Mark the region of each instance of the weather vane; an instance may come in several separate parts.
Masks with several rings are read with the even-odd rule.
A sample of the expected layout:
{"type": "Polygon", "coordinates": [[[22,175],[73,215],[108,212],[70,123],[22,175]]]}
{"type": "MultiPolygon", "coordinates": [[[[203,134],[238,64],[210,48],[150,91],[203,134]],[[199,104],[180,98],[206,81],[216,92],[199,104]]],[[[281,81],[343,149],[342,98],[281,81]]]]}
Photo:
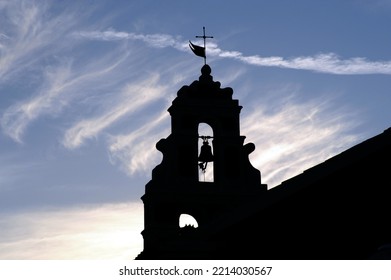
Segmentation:
{"type": "Polygon", "coordinates": [[[206,39],[209,38],[213,38],[213,36],[206,36],[205,33],[205,27],[203,27],[203,35],[201,36],[194,36],[197,38],[203,38],[204,44],[204,46],[203,47],[196,45],[194,45],[189,39],[189,45],[191,49],[194,53],[196,55],[204,58],[204,64],[206,64],[206,39]]]}

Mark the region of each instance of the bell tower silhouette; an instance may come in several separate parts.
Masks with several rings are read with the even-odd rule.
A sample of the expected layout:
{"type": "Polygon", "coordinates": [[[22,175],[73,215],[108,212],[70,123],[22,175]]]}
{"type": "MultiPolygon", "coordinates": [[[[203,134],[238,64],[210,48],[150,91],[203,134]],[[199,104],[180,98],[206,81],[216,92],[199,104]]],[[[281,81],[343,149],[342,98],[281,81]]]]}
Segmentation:
{"type": "Polygon", "coordinates": [[[242,108],[239,104],[238,100],[232,99],[233,92],[232,88],[221,88],[220,82],[214,82],[209,65],[205,64],[201,70],[201,76],[189,86],[184,86],[177,92],[177,96],[168,110],[171,116],[171,133],[167,138],[159,140],[155,147],[163,154],[162,162],[152,170],[152,179],[145,185],[145,193],[141,198],[144,204],[144,229],[142,233],[144,240],[144,249],[136,259],[211,259],[215,249],[209,238],[213,231],[214,225],[237,207],[266,192],[267,188],[266,184],[261,184],[261,176],[260,171],[254,168],[249,161],[249,154],[254,151],[255,145],[251,143],[244,144],[245,136],[240,136],[240,122],[239,115],[242,108]],[[197,228],[188,225],[180,229],[179,222],[180,214],[187,214],[193,216],[199,224],[197,228]],[[205,182],[199,179],[199,171],[208,169],[207,162],[213,162],[213,182],[205,182]],[[206,123],[213,129],[213,135],[198,135],[199,123],[206,123]],[[199,153],[199,141],[204,142],[199,153]]]}

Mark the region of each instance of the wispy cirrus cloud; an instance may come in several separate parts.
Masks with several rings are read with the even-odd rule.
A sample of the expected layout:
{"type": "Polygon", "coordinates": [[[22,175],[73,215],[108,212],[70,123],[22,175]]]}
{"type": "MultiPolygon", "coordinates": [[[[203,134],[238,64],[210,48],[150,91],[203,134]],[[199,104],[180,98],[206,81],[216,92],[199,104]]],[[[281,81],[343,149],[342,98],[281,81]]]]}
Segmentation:
{"type": "MultiPolygon", "coordinates": [[[[6,100],[11,100],[14,92],[19,96],[18,100],[3,111],[0,117],[0,124],[2,131],[17,142],[22,143],[22,137],[29,124],[41,116],[49,114],[54,115],[59,113],[76,95],[72,92],[77,85],[81,85],[103,69],[94,70],[89,73],[82,73],[79,68],[73,67],[75,57],[67,55],[67,51],[74,47],[75,41],[68,37],[68,32],[80,23],[80,18],[76,16],[75,11],[64,9],[61,13],[51,14],[49,2],[43,1],[31,1],[21,0],[19,1],[4,1],[1,6],[0,33],[0,95],[6,100]]],[[[89,70],[85,65],[92,65],[87,62],[82,69],[89,70]]],[[[96,62],[95,66],[103,66],[96,62]]]]}
{"type": "Polygon", "coordinates": [[[1,125],[5,133],[17,142],[22,142],[22,136],[29,123],[33,121],[41,115],[46,113],[50,113],[61,110],[61,107],[67,102],[61,95],[61,94],[67,86],[67,81],[70,77],[71,74],[70,69],[70,64],[66,64],[45,73],[45,80],[37,94],[28,100],[17,103],[6,109],[1,119],[1,125]]]}
{"type": "MultiPolygon", "coordinates": [[[[255,55],[247,56],[238,51],[228,51],[221,49],[216,43],[207,43],[208,55],[217,57],[235,59],[244,63],[257,66],[268,67],[275,67],[291,69],[304,70],[333,74],[342,75],[377,74],[391,74],[391,61],[371,61],[364,57],[356,57],[345,59],[340,58],[336,53],[322,53],[311,56],[302,56],[289,58],[285,58],[280,56],[263,57],[259,55],[255,55]]],[[[113,30],[105,31],[80,32],[76,35],[93,40],[139,40],[146,43],[150,46],[159,48],[172,47],[181,51],[189,51],[188,42],[168,34],[138,34],[134,33],[120,32],[113,30]]]]}
{"type": "Polygon", "coordinates": [[[78,36],[90,39],[109,41],[124,40],[138,40],[143,42],[147,44],[152,47],[163,48],[168,47],[172,47],[180,49],[183,49],[187,47],[187,44],[180,41],[180,37],[175,37],[171,35],[167,34],[140,34],[124,32],[118,32],[114,30],[108,30],[104,31],[79,32],[74,32],[74,36],[78,36]]]}
{"type": "Polygon", "coordinates": [[[65,107],[76,100],[81,100],[87,96],[96,94],[108,89],[113,83],[118,82],[126,74],[118,75],[122,70],[115,71],[127,57],[128,53],[126,52],[119,55],[108,55],[99,59],[89,62],[82,66],[75,66],[72,59],[66,59],[62,60],[55,66],[49,66],[45,68],[40,87],[33,91],[33,96],[27,99],[18,102],[6,109],[2,116],[0,124],[6,134],[17,142],[22,143],[22,137],[29,124],[44,115],[51,115],[60,113],[65,107]],[[103,82],[106,79],[113,82],[103,82]],[[96,90],[95,94],[90,92],[96,90]],[[99,84],[100,88],[96,89],[99,84]],[[115,76],[115,80],[111,78],[115,76]]]}
{"type": "Polygon", "coordinates": [[[391,61],[370,61],[367,59],[362,57],[358,57],[347,59],[341,59],[337,54],[333,53],[320,54],[313,56],[303,56],[287,59],[279,56],[269,57],[262,57],[258,55],[252,56],[245,56],[239,52],[233,52],[235,53],[221,51],[218,55],[221,57],[228,57],[236,59],[245,63],[258,66],[275,67],[294,69],[301,70],[306,70],[325,73],[343,75],[375,74],[384,74],[391,75],[391,61]]]}
{"type": "Polygon", "coordinates": [[[148,105],[153,102],[157,102],[165,89],[164,85],[159,84],[159,76],[156,72],[139,83],[139,81],[125,85],[118,97],[116,103],[107,107],[105,112],[101,113],[95,117],[84,119],[79,121],[65,132],[63,143],[65,147],[72,149],[72,148],[76,148],[83,144],[85,140],[96,137],[99,133],[126,115],[130,118],[130,115],[144,109],[148,105]]]}
{"type": "Polygon", "coordinates": [[[159,152],[155,149],[150,149],[162,138],[169,136],[169,125],[167,112],[163,111],[151,116],[148,120],[145,125],[140,126],[138,129],[127,134],[114,135],[110,137],[109,149],[111,161],[114,164],[118,164],[127,174],[132,175],[137,172],[142,172],[149,173],[153,167],[154,164],[158,164],[158,160],[159,152]],[[161,125],[166,121],[166,126],[161,125]]]}
{"type": "Polygon", "coordinates": [[[246,135],[249,142],[253,142],[257,148],[250,156],[252,164],[261,171],[263,183],[267,183],[269,187],[273,187],[315,165],[341,152],[358,141],[361,137],[351,131],[360,124],[355,117],[355,113],[351,113],[345,108],[333,108],[334,101],[323,97],[299,103],[294,100],[294,89],[288,89],[290,93],[281,98],[272,111],[266,107],[247,108],[248,113],[242,120],[242,132],[246,135]]]}
{"type": "Polygon", "coordinates": [[[36,66],[36,62],[55,54],[64,49],[69,48],[72,42],[68,40],[64,41],[65,34],[79,23],[75,13],[67,12],[50,16],[49,7],[45,1],[25,1],[5,1],[2,10],[4,16],[0,23],[0,84],[5,82],[14,75],[32,67],[36,66]]]}

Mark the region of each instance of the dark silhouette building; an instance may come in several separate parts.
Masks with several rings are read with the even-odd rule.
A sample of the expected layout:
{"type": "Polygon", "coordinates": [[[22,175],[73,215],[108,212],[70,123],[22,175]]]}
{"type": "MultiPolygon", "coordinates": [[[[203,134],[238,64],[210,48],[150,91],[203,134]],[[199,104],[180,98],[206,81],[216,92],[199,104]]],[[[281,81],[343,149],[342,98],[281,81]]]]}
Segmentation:
{"type": "Polygon", "coordinates": [[[313,167],[269,190],[261,181],[261,173],[250,164],[249,155],[256,148],[252,143],[244,144],[245,136],[240,135],[240,106],[238,100],[232,99],[233,89],[222,88],[219,82],[213,81],[210,67],[205,64],[201,70],[202,75],[190,85],[182,87],[168,110],[171,116],[171,134],[157,143],[156,148],[163,153],[162,162],[152,170],[152,179],[147,184],[142,199],[144,206],[144,249],[135,259],[371,259],[390,258],[391,231],[388,221],[391,209],[389,192],[390,188],[391,128],[381,134],[365,141],[318,165],[313,167]],[[179,227],[180,214],[189,214],[197,220],[198,227],[189,226],[179,227]],[[209,168],[207,163],[213,163],[213,182],[204,182],[199,172],[209,168]],[[209,125],[214,135],[199,135],[199,126],[202,122],[209,125]]]}

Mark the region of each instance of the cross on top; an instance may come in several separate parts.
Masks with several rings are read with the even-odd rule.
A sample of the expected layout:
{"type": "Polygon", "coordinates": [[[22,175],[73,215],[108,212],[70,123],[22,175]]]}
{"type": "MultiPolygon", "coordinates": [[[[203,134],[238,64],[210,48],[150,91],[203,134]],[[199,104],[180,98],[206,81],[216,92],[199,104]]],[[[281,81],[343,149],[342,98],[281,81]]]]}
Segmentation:
{"type": "Polygon", "coordinates": [[[206,36],[205,33],[205,27],[203,27],[203,35],[201,36],[194,36],[197,38],[203,38],[204,44],[205,55],[204,60],[205,65],[206,63],[206,38],[213,38],[213,36],[206,36]]]}

